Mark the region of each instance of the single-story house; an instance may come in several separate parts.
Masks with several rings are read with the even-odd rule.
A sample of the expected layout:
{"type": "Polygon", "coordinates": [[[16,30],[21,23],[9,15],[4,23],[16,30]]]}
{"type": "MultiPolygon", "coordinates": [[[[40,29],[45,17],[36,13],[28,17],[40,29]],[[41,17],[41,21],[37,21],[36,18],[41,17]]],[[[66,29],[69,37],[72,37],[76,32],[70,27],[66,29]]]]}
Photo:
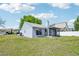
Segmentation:
{"type": "Polygon", "coordinates": [[[0,29],[0,35],[3,35],[7,33],[3,30],[1,29],[0,29]]]}
{"type": "Polygon", "coordinates": [[[0,26],[0,35],[4,35],[6,33],[3,28],[5,27],[0,26]]]}
{"type": "Polygon", "coordinates": [[[60,28],[58,28],[50,26],[47,28],[45,26],[37,24],[26,22],[25,22],[21,30],[19,31],[21,32],[23,36],[33,38],[33,37],[37,37],[50,36],[59,36],[59,32],[60,28]]]}
{"type": "Polygon", "coordinates": [[[45,36],[45,27],[41,25],[37,24],[29,23],[30,22],[25,22],[21,30],[20,31],[22,34],[24,36],[32,38],[32,37],[45,36]]]}

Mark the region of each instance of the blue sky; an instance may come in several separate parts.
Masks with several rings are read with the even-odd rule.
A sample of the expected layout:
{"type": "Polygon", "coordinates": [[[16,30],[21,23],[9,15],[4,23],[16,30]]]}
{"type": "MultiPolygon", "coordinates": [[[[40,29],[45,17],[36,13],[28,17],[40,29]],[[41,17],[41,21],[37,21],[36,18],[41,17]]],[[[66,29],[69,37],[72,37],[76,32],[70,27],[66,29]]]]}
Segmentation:
{"type": "Polygon", "coordinates": [[[50,24],[58,23],[66,21],[67,22],[68,22],[69,27],[73,27],[73,23],[76,18],[79,14],[79,4],[77,3],[74,4],[70,3],[71,4],[65,3],[34,3],[36,4],[32,3],[1,3],[0,6],[0,17],[4,20],[6,21],[5,26],[7,28],[18,28],[20,19],[21,18],[25,15],[32,15],[36,17],[37,17],[42,20],[42,24],[46,26],[47,26],[47,20],[49,20],[50,24]]]}

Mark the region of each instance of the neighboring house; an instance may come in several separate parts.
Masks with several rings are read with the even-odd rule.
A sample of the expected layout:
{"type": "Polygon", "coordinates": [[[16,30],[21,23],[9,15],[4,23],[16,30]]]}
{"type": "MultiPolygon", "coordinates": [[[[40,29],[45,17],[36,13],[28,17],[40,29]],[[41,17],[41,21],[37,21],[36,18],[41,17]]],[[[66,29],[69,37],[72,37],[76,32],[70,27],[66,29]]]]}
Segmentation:
{"type": "Polygon", "coordinates": [[[60,28],[60,31],[69,31],[70,30],[68,26],[67,22],[61,22],[63,23],[59,23],[55,24],[49,26],[51,27],[60,28]]]}
{"type": "Polygon", "coordinates": [[[5,27],[0,26],[0,35],[4,35],[6,33],[3,28],[5,27]]]}
{"type": "Polygon", "coordinates": [[[33,37],[37,37],[50,36],[58,36],[59,35],[59,31],[60,29],[55,27],[51,27],[47,28],[42,25],[32,23],[26,22],[25,22],[21,30],[19,31],[23,34],[21,35],[32,38],[33,37]]]}
{"type": "Polygon", "coordinates": [[[16,34],[18,31],[18,29],[6,28],[0,28],[0,35],[10,34],[11,32],[16,34]]]}
{"type": "Polygon", "coordinates": [[[7,33],[3,30],[1,29],[0,29],[0,35],[3,35],[7,33]]]}

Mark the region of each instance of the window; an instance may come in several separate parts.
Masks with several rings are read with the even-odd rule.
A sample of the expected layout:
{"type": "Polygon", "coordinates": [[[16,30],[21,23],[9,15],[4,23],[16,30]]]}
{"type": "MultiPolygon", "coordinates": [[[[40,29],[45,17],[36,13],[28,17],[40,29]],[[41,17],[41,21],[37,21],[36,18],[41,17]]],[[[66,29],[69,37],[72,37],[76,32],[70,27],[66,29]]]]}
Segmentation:
{"type": "Polygon", "coordinates": [[[47,29],[45,29],[45,32],[47,32],[47,29]]]}
{"type": "Polygon", "coordinates": [[[40,30],[36,30],[36,35],[42,35],[42,31],[40,30]]]}

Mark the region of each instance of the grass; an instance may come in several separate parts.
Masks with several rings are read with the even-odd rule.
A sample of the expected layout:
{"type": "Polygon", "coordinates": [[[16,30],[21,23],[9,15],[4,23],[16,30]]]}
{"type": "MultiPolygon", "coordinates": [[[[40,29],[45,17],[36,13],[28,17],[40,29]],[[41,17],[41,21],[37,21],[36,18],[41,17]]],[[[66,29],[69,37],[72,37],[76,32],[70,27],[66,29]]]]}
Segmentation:
{"type": "Polygon", "coordinates": [[[45,38],[47,37],[40,38],[42,37],[38,38],[28,38],[22,37],[15,35],[3,35],[5,36],[0,36],[0,55],[5,56],[78,56],[79,54],[79,37],[73,37],[75,36],[67,37],[59,37],[45,38]]]}

